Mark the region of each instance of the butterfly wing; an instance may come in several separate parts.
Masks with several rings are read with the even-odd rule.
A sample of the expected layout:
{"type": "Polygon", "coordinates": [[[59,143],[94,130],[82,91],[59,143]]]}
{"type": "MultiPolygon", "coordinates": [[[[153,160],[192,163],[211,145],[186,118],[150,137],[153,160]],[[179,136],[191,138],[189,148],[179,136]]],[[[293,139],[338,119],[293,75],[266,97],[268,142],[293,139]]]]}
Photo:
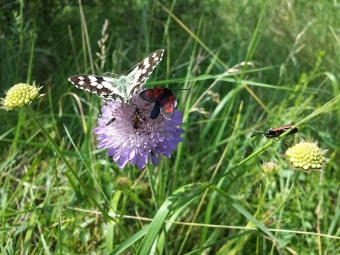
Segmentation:
{"type": "Polygon", "coordinates": [[[78,88],[85,90],[89,92],[94,93],[101,97],[105,100],[120,100],[124,101],[125,97],[121,87],[118,84],[118,79],[113,78],[94,75],[73,75],[68,80],[78,88]]]}
{"type": "Polygon", "coordinates": [[[155,105],[153,109],[151,114],[151,118],[153,119],[157,118],[160,108],[160,110],[166,119],[170,119],[173,117],[174,111],[174,97],[170,89],[164,88],[153,88],[155,89],[151,89],[145,90],[140,93],[140,97],[146,101],[153,103],[155,103],[155,105]]]}
{"type": "Polygon", "coordinates": [[[120,100],[124,102],[129,102],[130,98],[135,94],[146,81],[151,73],[161,60],[164,53],[164,49],[159,49],[152,53],[135,67],[127,76],[120,76],[119,79],[94,75],[76,75],[69,78],[68,80],[72,83],[78,88],[94,93],[101,97],[105,100],[120,100]]]}
{"type": "Polygon", "coordinates": [[[157,102],[157,97],[158,99],[159,94],[163,92],[163,89],[159,88],[155,88],[153,89],[149,89],[145,90],[140,93],[140,97],[144,100],[148,102],[154,103],[157,102]]]}
{"type": "Polygon", "coordinates": [[[127,95],[131,98],[141,87],[143,85],[144,85],[147,80],[152,72],[162,59],[164,53],[164,49],[159,49],[150,54],[150,55],[138,64],[137,65],[127,76],[129,80],[128,86],[126,87],[126,91],[127,95]]]}
{"type": "Polygon", "coordinates": [[[167,95],[166,99],[165,97],[162,103],[161,101],[161,109],[160,109],[164,117],[169,120],[172,119],[172,118],[174,114],[174,97],[171,93],[171,95],[167,95]]]}

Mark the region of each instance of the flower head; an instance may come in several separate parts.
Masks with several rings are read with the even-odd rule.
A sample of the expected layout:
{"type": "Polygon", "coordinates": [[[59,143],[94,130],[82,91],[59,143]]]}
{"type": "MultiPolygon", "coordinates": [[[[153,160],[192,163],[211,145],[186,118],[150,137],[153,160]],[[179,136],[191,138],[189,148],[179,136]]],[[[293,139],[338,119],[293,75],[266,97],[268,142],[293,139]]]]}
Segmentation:
{"type": "Polygon", "coordinates": [[[14,85],[6,94],[6,98],[1,100],[3,105],[1,108],[8,110],[12,110],[16,107],[21,107],[24,105],[28,105],[36,98],[41,96],[43,95],[39,95],[39,90],[43,87],[37,87],[34,85],[29,85],[24,83],[20,83],[16,85],[14,85]]]}
{"type": "Polygon", "coordinates": [[[131,188],[132,184],[132,183],[131,179],[127,176],[119,176],[114,179],[115,188],[116,186],[117,190],[129,190],[131,188]]]}
{"type": "Polygon", "coordinates": [[[151,162],[156,166],[163,155],[169,158],[171,157],[171,150],[175,150],[179,142],[184,141],[180,135],[185,131],[179,127],[182,123],[182,114],[177,110],[174,111],[174,115],[171,120],[165,119],[160,113],[156,119],[151,119],[151,112],[154,105],[147,102],[140,98],[137,92],[131,99],[131,104],[127,104],[120,101],[112,101],[102,107],[102,115],[98,121],[99,127],[95,128],[93,132],[98,135],[97,140],[101,140],[97,148],[109,148],[107,156],[112,156],[114,161],[118,163],[118,167],[123,168],[129,160],[132,165],[136,165],[139,169],[143,169],[150,158],[151,162]]]}
{"type": "Polygon", "coordinates": [[[261,165],[262,170],[267,174],[274,174],[278,172],[279,170],[279,166],[274,162],[266,162],[261,165]]]}
{"type": "Polygon", "coordinates": [[[285,156],[292,165],[297,169],[307,171],[312,170],[323,171],[321,170],[324,166],[324,164],[328,159],[325,158],[324,155],[328,150],[322,151],[317,145],[317,143],[303,141],[293,146],[286,151],[285,156]]]}

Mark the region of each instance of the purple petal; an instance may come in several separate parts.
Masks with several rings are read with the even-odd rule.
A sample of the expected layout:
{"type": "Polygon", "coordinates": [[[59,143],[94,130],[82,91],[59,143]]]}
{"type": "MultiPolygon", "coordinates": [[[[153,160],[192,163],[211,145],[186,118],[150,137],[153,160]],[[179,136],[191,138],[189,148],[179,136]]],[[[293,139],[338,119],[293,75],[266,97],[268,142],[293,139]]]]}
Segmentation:
{"type": "Polygon", "coordinates": [[[152,151],[151,150],[150,157],[151,161],[154,166],[158,166],[158,158],[157,158],[155,153],[152,151]]]}
{"type": "Polygon", "coordinates": [[[137,166],[139,169],[143,169],[144,168],[146,163],[147,163],[147,158],[143,157],[142,155],[138,153],[136,156],[137,159],[136,164],[137,162],[137,166]]]}
{"type": "Polygon", "coordinates": [[[163,155],[167,157],[171,157],[171,151],[176,149],[178,143],[184,140],[181,135],[185,131],[179,127],[182,123],[182,114],[177,110],[174,111],[174,117],[169,121],[162,116],[155,119],[151,119],[151,112],[154,105],[141,99],[138,93],[131,98],[131,104],[126,104],[119,101],[112,101],[102,107],[102,115],[98,121],[99,126],[92,131],[97,135],[98,144],[96,148],[108,148],[107,156],[112,157],[113,161],[117,163],[119,168],[123,168],[130,160],[131,165],[136,165],[139,169],[143,169],[147,163],[149,158],[152,164],[157,166],[163,155]],[[115,117],[115,121],[108,125],[106,124],[115,117]],[[139,125],[133,125],[137,119],[139,125]]]}

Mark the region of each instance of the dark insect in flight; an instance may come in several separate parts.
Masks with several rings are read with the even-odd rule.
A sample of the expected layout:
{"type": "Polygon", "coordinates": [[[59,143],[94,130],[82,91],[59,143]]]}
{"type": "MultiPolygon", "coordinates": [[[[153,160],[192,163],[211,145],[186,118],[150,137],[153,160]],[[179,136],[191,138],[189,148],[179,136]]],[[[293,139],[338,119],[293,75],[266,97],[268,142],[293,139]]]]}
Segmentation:
{"type": "Polygon", "coordinates": [[[286,135],[289,135],[294,134],[298,132],[298,128],[294,127],[296,128],[291,129],[294,125],[293,123],[291,124],[279,127],[271,128],[264,132],[258,131],[252,131],[256,134],[251,135],[251,137],[253,137],[257,135],[262,134],[267,138],[269,139],[273,139],[278,137],[282,134],[290,129],[292,130],[286,135]]]}

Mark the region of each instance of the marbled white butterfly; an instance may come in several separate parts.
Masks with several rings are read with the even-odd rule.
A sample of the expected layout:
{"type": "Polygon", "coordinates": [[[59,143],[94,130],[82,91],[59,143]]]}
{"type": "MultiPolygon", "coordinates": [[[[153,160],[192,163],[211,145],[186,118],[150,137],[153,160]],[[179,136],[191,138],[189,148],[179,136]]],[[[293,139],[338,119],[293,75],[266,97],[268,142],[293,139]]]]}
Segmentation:
{"type": "Polygon", "coordinates": [[[106,77],[95,75],[75,75],[67,79],[77,87],[77,88],[85,90],[89,92],[94,93],[101,97],[105,100],[120,100],[126,103],[129,103],[130,99],[141,87],[145,83],[149,76],[162,59],[164,53],[164,49],[159,49],[150,54],[150,55],[141,62],[135,66],[133,70],[125,76],[121,76],[118,78],[114,78],[106,77]]]}

